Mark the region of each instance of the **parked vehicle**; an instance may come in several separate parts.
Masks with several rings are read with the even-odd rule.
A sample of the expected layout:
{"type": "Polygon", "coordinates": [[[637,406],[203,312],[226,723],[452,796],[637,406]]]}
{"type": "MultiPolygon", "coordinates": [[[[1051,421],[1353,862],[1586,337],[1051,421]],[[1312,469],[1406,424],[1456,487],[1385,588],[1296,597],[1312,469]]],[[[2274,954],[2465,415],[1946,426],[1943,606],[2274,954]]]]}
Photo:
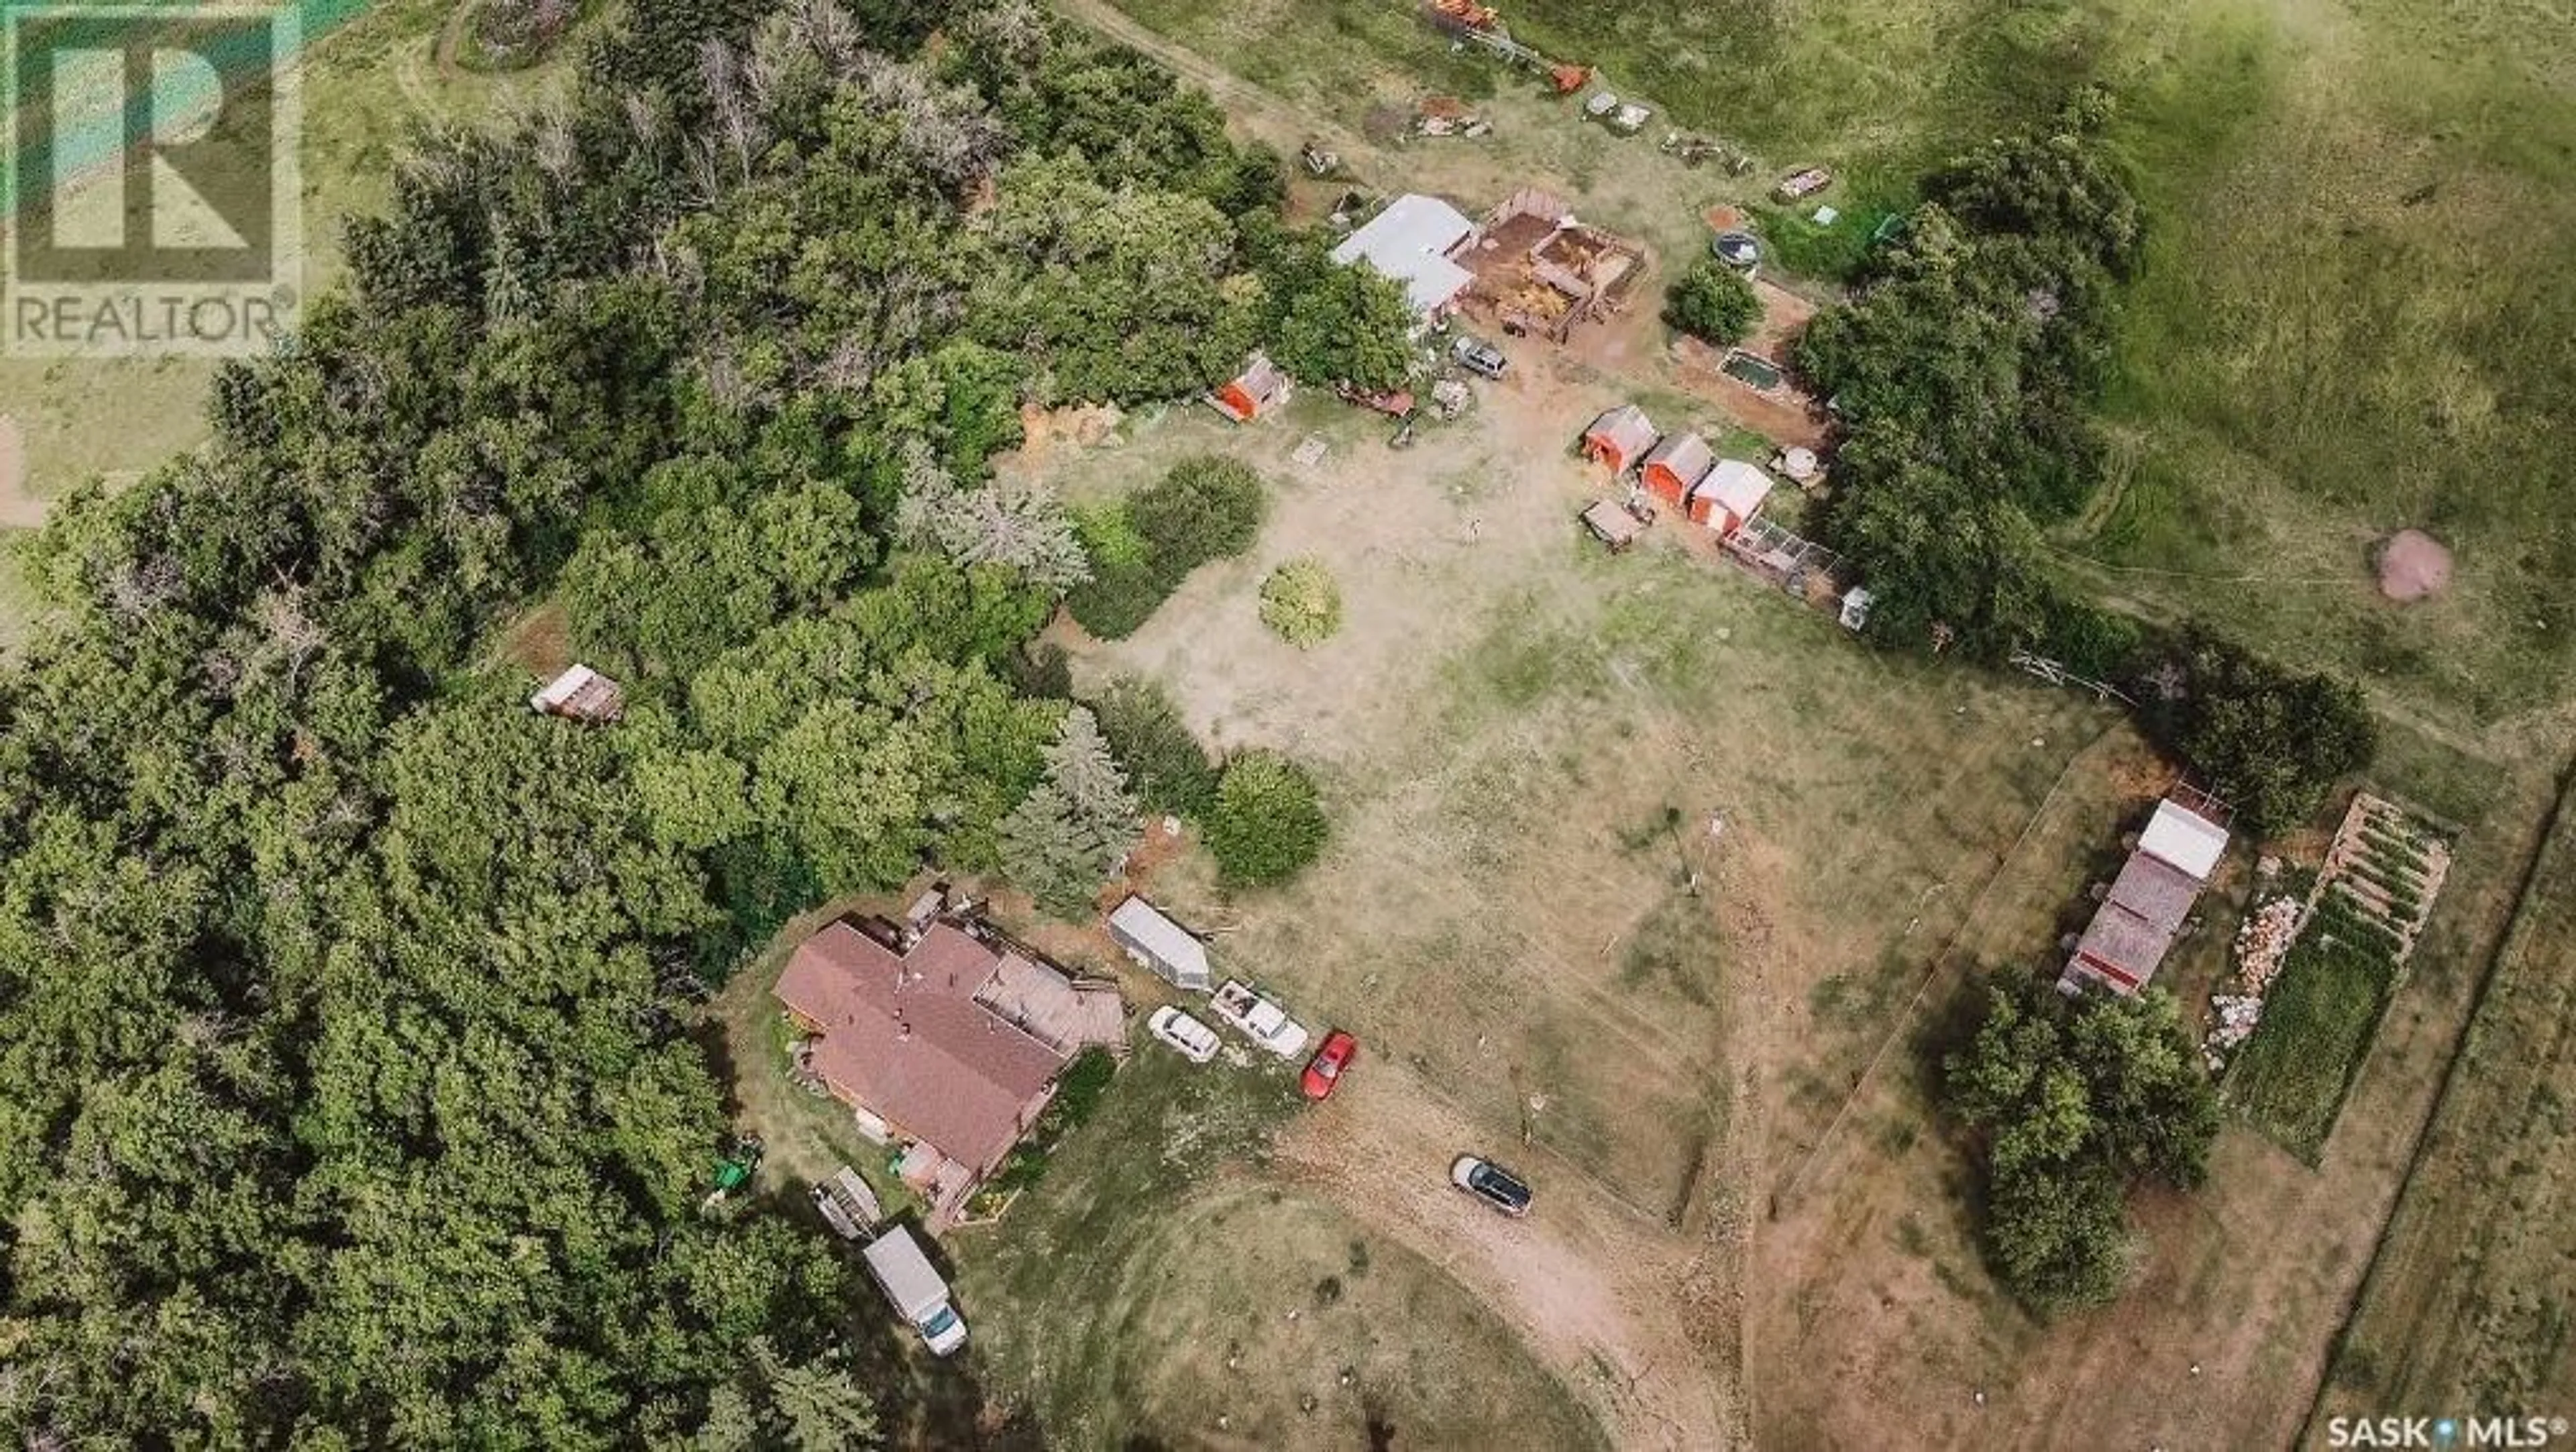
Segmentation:
{"type": "Polygon", "coordinates": [[[1513,1172],[1476,1156],[1462,1156],[1453,1163],[1451,1177],[1453,1184],[1502,1213],[1516,1217],[1528,1214],[1533,1197],[1530,1187],[1513,1172]]]}
{"type": "Polygon", "coordinates": [[[1504,354],[1492,345],[1474,337],[1462,335],[1453,343],[1452,352],[1457,362],[1472,371],[1492,379],[1499,379],[1504,376],[1509,362],[1504,354]]]}
{"type": "Polygon", "coordinates": [[[1149,1032],[1194,1063],[1208,1063],[1220,1048],[1220,1039],[1214,1030],[1176,1007],[1165,1006],[1155,1010],[1149,1018],[1149,1032]]]}
{"type": "Polygon", "coordinates": [[[816,1210],[831,1228],[844,1239],[857,1241],[882,1218],[881,1206],[873,1191],[852,1167],[844,1165],[829,1179],[814,1186],[811,1193],[816,1210]]]}
{"type": "Polygon", "coordinates": [[[1336,1029],[1328,1033],[1317,1053],[1306,1067],[1301,1082],[1302,1091],[1308,1099],[1322,1100],[1331,1094],[1356,1055],[1357,1045],[1354,1036],[1345,1031],[1336,1029]]]}
{"type": "Polygon", "coordinates": [[[905,1226],[897,1225],[865,1247],[862,1254],[871,1275],[896,1310],[920,1334],[934,1355],[948,1356],[966,1344],[967,1326],[950,1304],[950,1289],[905,1226]]]}
{"type": "Polygon", "coordinates": [[[1309,1030],[1289,1018],[1281,1005],[1260,995],[1240,980],[1228,980],[1220,985],[1210,999],[1210,1010],[1219,1020],[1251,1038],[1256,1044],[1285,1058],[1295,1058],[1309,1041],[1309,1030]]]}

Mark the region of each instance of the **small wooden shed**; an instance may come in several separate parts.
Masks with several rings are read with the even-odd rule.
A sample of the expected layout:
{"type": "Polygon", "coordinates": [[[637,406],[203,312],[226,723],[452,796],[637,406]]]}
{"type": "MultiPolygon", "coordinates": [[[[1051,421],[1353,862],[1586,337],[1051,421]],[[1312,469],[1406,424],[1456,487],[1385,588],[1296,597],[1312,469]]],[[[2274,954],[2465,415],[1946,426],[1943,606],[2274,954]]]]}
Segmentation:
{"type": "Polygon", "coordinates": [[[1243,372],[1220,386],[1210,396],[1210,403],[1238,423],[1248,422],[1285,402],[1291,392],[1291,381],[1288,375],[1263,354],[1255,353],[1249,358],[1243,372]]]}
{"type": "Polygon", "coordinates": [[[1682,507],[1714,464],[1713,450],[1696,432],[1686,432],[1666,438],[1644,457],[1641,480],[1649,493],[1677,508],[1682,507]]]}
{"type": "Polygon", "coordinates": [[[1658,432],[1640,408],[1630,403],[1608,410],[1597,418],[1582,436],[1581,448],[1585,455],[1607,466],[1616,477],[1636,466],[1655,445],[1658,432]]]}
{"type": "Polygon", "coordinates": [[[1727,536],[1753,518],[1775,484],[1769,475],[1753,464],[1730,459],[1717,461],[1703,476],[1690,497],[1689,518],[1727,536]]]}

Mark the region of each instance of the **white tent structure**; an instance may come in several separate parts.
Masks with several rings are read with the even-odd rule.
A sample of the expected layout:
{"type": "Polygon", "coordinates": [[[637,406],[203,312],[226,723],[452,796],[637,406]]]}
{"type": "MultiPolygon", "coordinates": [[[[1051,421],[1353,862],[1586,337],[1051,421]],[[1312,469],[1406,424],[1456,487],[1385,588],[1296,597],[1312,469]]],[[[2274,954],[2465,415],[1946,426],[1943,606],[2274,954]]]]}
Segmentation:
{"type": "Polygon", "coordinates": [[[2197,881],[2206,882],[2223,855],[2229,838],[2226,830],[2210,820],[2170,799],[2160,803],[2140,839],[2139,850],[2185,873],[2197,881]]]}

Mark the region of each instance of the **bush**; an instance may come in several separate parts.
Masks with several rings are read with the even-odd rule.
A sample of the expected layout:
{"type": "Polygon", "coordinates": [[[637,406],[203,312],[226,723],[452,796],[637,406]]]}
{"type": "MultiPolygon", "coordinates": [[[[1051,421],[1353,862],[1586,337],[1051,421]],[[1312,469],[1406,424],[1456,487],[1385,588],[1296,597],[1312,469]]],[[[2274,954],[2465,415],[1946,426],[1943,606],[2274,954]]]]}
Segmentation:
{"type": "Polygon", "coordinates": [[[1128,775],[1131,787],[1149,810],[1202,819],[1215,807],[1220,775],[1201,744],[1183,721],[1167,693],[1155,682],[1130,677],[1115,682],[1090,704],[1101,732],[1128,775]]]}
{"type": "Polygon", "coordinates": [[[1312,778],[1300,767],[1276,751],[1254,750],[1237,755],[1226,765],[1219,782],[1216,805],[1206,824],[1206,841],[1217,862],[1221,880],[1231,886],[1265,886],[1286,882],[1320,855],[1329,831],[1312,778]]]}
{"type": "Polygon", "coordinates": [[[1103,640],[1120,640],[1132,634],[1150,619],[1178,582],[1164,580],[1150,567],[1139,563],[1095,567],[1092,578],[1066,592],[1065,607],[1089,634],[1103,640]]]}
{"type": "Polygon", "coordinates": [[[1341,622],[1341,599],[1337,582],[1320,560],[1308,556],[1282,563],[1261,586],[1259,614],[1262,622],[1299,649],[1310,649],[1335,634],[1341,622]]]}
{"type": "Polygon", "coordinates": [[[2025,1303],[2043,1312],[2107,1301],[2117,1294],[2129,1261],[2123,1193],[2138,1178],[2186,1188],[2200,1184],[2217,1130],[2216,1099],[2170,995],[2154,990],[2130,1000],[2089,994],[2070,1003],[2030,979],[1990,991],[1985,1016],[1970,1043],[1944,1061],[1943,1108],[1983,1137],[1980,1160],[1986,1177],[1985,1249],[1998,1277],[2025,1303]]]}
{"type": "Polygon", "coordinates": [[[1240,462],[1210,455],[1180,461],[1161,479],[1136,492],[1121,509],[1077,511],[1075,529],[1093,568],[1092,578],[1066,592],[1066,608],[1095,638],[1122,639],[1141,627],[1195,567],[1210,560],[1242,553],[1257,538],[1267,503],[1258,473],[1240,462]]]}
{"type": "Polygon", "coordinates": [[[1238,460],[1202,455],[1176,464],[1162,479],[1138,491],[1129,502],[1128,518],[1147,546],[1150,563],[1176,587],[1179,579],[1202,563],[1243,553],[1257,538],[1267,505],[1259,474],[1238,460]]]}
{"type": "Polygon", "coordinates": [[[1761,316],[1761,304],[1747,277],[1715,259],[1703,257],[1679,278],[1668,293],[1663,315],[1670,326],[1714,344],[1725,345],[1743,340],[1761,316]]]}
{"type": "Polygon", "coordinates": [[[2235,809],[2239,823],[2256,836],[2278,833],[2315,814],[2338,779],[2365,768],[2376,751],[2376,725],[2357,686],[2317,673],[2298,674],[2208,631],[2187,632],[2162,670],[2151,675],[2143,710],[2149,733],[2190,762],[2235,809]]]}

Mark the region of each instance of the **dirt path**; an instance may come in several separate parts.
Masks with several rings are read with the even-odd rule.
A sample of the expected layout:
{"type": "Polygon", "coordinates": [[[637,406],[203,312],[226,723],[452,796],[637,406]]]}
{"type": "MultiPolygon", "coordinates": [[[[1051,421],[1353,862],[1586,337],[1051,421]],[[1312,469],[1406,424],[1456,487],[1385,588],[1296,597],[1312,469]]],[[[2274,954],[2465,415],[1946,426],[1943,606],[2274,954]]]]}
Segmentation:
{"type": "Polygon", "coordinates": [[[1494,1144],[1399,1063],[1367,1063],[1328,1106],[1307,1118],[1279,1147],[1286,1169],[1324,1188],[1351,1213],[1439,1265],[1518,1328],[1532,1352],[1595,1410],[1615,1447],[1706,1450],[1743,1443],[1740,1414],[1724,1390],[1731,1386],[1732,1258],[1720,1243],[1680,1236],[1594,1185],[1581,1171],[1520,1147],[1494,1144]],[[1527,1220],[1507,1220],[1456,1192],[1446,1177],[1454,1157],[1482,1150],[1528,1174],[1537,1192],[1537,1207],[1527,1220]]]}
{"type": "Polygon", "coordinates": [[[438,75],[443,80],[454,80],[461,74],[457,59],[468,25],[481,0],[460,0],[443,25],[437,40],[434,55],[438,75]]]}
{"type": "Polygon", "coordinates": [[[32,496],[27,489],[26,456],[22,432],[14,416],[0,415],[0,529],[33,529],[43,526],[48,512],[45,502],[32,496]]]}
{"type": "Polygon", "coordinates": [[[1230,118],[1289,154],[1305,139],[1323,140],[1351,161],[1364,157],[1384,159],[1379,149],[1358,133],[1300,109],[1270,91],[1241,78],[1142,25],[1105,0],[1056,0],[1056,8],[1063,14],[1107,38],[1147,56],[1208,92],[1230,118]]]}

